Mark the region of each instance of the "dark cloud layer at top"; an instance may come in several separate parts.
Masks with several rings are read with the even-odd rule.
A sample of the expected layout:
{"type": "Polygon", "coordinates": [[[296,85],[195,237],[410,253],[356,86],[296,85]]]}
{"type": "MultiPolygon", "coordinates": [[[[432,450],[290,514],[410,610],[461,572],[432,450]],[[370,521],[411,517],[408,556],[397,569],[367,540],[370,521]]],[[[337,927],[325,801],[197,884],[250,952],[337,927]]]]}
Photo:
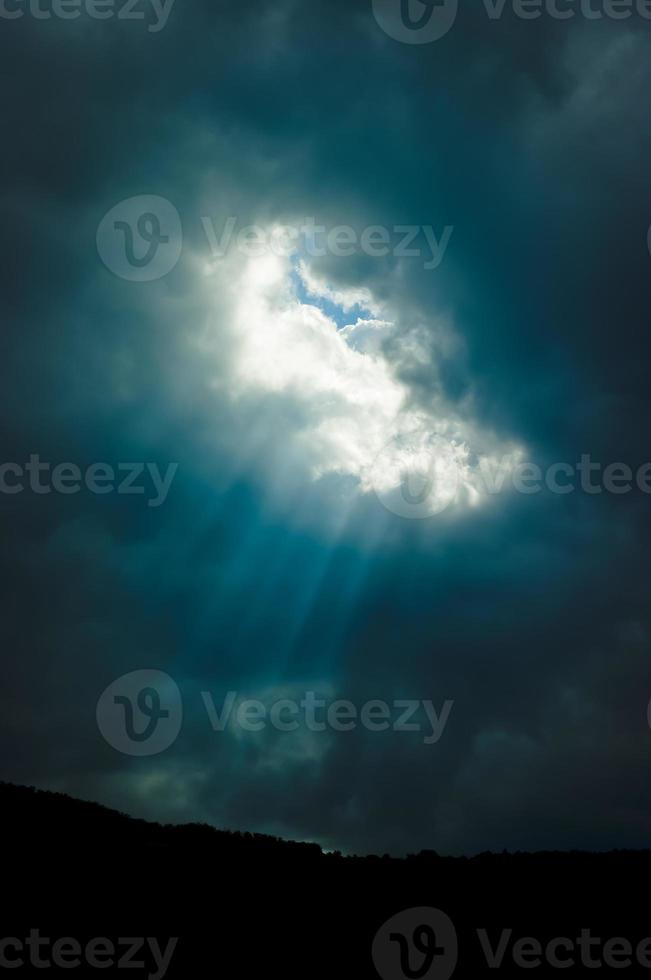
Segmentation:
{"type": "MultiPolygon", "coordinates": [[[[4,656],[0,670],[2,777],[59,788],[161,819],[194,819],[318,840],[329,846],[360,850],[647,846],[648,812],[649,497],[508,496],[455,522],[402,522],[385,514],[380,541],[363,538],[373,501],[362,499],[339,538],[328,523],[327,486],[300,482],[282,435],[302,409],[289,399],[231,400],[222,393],[234,354],[221,331],[229,310],[222,294],[210,306],[197,267],[208,254],[200,217],[268,223],[314,216],[327,225],[455,225],[451,247],[439,271],[388,259],[325,259],[316,266],[341,288],[365,285],[420,323],[448,317],[463,343],[445,362],[441,383],[449,402],[471,410],[497,438],[519,438],[541,463],[593,458],[639,465],[649,459],[648,322],[651,264],[646,242],[651,197],[647,119],[650,29],[648,22],[489,21],[481,10],[463,12],[449,37],[423,48],[397,44],[381,33],[366,2],[239,4],[176,1],[166,28],[154,35],[138,22],[3,21],[0,42],[4,70],[2,184],[2,457],[23,463],[32,451],[51,461],[177,461],[179,474],[165,507],[150,510],[138,497],[1,496],[4,656]],[[198,693],[326,690],[359,703],[372,698],[455,699],[455,707],[441,743],[426,747],[416,734],[218,737],[208,728],[198,693]],[[186,724],[177,745],[155,760],[127,761],[104,744],[95,725],[96,698],[117,675],[148,665],[170,671],[188,695],[186,724]],[[183,217],[186,247],[178,267],[160,282],[133,284],[114,278],[98,259],[94,238],[100,218],[120,199],[156,193],[172,200],[183,217]],[[212,357],[205,357],[205,330],[213,331],[212,357]]],[[[439,390],[426,369],[410,381],[414,402],[427,405],[439,390]]]]}

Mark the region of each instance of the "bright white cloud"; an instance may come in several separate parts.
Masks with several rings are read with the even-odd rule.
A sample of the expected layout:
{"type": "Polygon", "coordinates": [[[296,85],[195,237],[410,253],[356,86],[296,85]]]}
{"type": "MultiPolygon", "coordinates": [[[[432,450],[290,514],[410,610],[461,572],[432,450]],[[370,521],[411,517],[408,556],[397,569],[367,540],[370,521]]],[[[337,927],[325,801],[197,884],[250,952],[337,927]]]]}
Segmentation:
{"type": "Polygon", "coordinates": [[[218,273],[230,297],[229,321],[234,352],[226,383],[233,398],[259,397],[262,405],[260,424],[264,426],[265,408],[275,398],[289,398],[297,412],[283,416],[284,431],[273,436],[293,460],[300,459],[310,480],[318,480],[331,474],[351,478],[362,495],[375,491],[388,509],[406,516],[427,516],[455,503],[463,506],[476,505],[483,497],[476,463],[479,457],[502,461],[510,452],[460,414],[439,395],[430,411],[415,405],[410,388],[396,370],[406,357],[426,364],[431,356],[424,345],[423,332],[403,330],[397,317],[378,303],[368,289],[344,290],[332,287],[312,272],[305,262],[297,263],[290,257],[270,255],[246,259],[240,255],[218,273]],[[318,304],[336,303],[343,312],[355,309],[369,313],[342,329],[318,304]]]}
{"type": "Polygon", "coordinates": [[[379,316],[381,312],[381,305],[373,297],[369,289],[362,287],[356,289],[346,288],[333,288],[328,283],[313,272],[304,260],[298,263],[298,272],[308,294],[317,299],[321,298],[326,299],[337,305],[346,313],[358,307],[374,316],[379,316]]]}

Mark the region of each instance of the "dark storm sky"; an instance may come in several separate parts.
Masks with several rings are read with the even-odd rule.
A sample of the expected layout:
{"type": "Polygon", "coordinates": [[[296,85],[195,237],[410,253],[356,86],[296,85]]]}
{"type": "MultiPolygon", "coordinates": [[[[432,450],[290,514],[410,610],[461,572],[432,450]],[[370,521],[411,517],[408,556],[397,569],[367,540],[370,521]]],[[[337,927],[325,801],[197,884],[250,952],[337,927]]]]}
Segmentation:
{"type": "Polygon", "coordinates": [[[209,251],[200,219],[293,223],[313,215],[325,225],[455,227],[444,262],[430,271],[417,259],[327,257],[314,265],[335,289],[369,289],[432,344],[432,359],[409,371],[400,357],[400,325],[386,353],[416,406],[457,411],[498,447],[517,442],[540,465],[591,457],[637,467],[650,459],[648,361],[651,266],[646,234],[651,220],[651,21],[488,17],[481,4],[466,4],[449,34],[432,44],[402,45],[381,31],[368,0],[233,2],[177,0],[162,31],[148,31],[148,21],[0,19],[0,69],[3,85],[0,222],[2,459],[24,463],[32,452],[49,461],[180,464],[165,505],[153,509],[139,496],[0,494],[3,652],[0,670],[0,777],[82,795],[158,820],[205,820],[230,828],[269,831],[355,852],[647,846],[651,827],[649,699],[650,495],[507,495],[452,520],[403,521],[362,492],[342,517],[345,477],[311,478],[301,460],[312,456],[324,404],[306,390],[296,399],[261,386],[233,395],[236,359],[232,321],[240,281],[204,274],[209,251]],[[252,698],[317,690],[351,700],[410,698],[456,702],[442,740],[428,747],[417,733],[213,733],[198,693],[204,689],[219,703],[230,689],[252,698]],[[184,693],[185,723],[176,744],[154,758],[128,759],[104,743],[95,723],[96,700],[115,677],[148,666],[169,672],[184,693]],[[113,206],[136,195],[159,195],[174,203],[183,220],[184,252],[173,271],[154,282],[131,283],[112,274],[97,256],[96,227],[113,206]],[[440,345],[441,321],[456,339],[440,345]]]}

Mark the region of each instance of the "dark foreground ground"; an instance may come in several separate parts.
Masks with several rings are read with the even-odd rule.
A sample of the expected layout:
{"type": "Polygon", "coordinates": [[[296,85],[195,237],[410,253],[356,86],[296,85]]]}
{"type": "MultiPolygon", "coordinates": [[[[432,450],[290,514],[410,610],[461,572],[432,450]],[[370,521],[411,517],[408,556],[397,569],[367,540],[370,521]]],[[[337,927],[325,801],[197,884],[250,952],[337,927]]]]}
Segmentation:
{"type": "Polygon", "coordinates": [[[99,806],[56,795],[0,784],[0,809],[4,834],[0,928],[0,976],[180,977],[189,980],[273,977],[340,980],[380,977],[389,980],[445,980],[449,977],[594,975],[651,976],[651,906],[648,899],[651,853],[483,855],[469,860],[422,854],[406,860],[325,856],[317,846],[285,842],[272,838],[227,833],[203,826],[165,827],[132,819],[99,806]],[[411,910],[382,929],[388,919],[411,910]]]}

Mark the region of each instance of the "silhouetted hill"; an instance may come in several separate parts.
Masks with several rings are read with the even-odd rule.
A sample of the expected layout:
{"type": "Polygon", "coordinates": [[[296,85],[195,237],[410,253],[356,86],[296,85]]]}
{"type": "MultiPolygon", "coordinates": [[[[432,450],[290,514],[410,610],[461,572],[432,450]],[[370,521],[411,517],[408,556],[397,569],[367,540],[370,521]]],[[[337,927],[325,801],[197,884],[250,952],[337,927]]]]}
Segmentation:
{"type": "Polygon", "coordinates": [[[199,850],[214,857],[224,856],[259,860],[271,855],[280,860],[312,861],[322,856],[321,848],[315,844],[291,842],[273,836],[219,830],[206,824],[164,825],[134,818],[96,803],[78,800],[65,795],[0,782],[0,811],[4,816],[4,827],[14,835],[30,838],[31,846],[39,849],[65,845],[74,849],[95,848],[100,840],[104,849],[121,849],[161,848],[187,854],[199,850]]]}
{"type": "MultiPolygon", "coordinates": [[[[504,854],[462,858],[440,857],[431,851],[404,859],[326,855],[316,844],[293,843],[269,836],[223,831],[204,825],[166,826],[135,819],[96,804],[22,787],[0,784],[0,809],[4,829],[3,890],[9,901],[2,927],[5,936],[27,936],[32,928],[47,936],[76,937],[83,943],[94,937],[179,937],[166,976],[192,979],[212,975],[257,977],[280,972],[283,977],[377,978],[371,951],[374,938],[386,920],[403,910],[424,907],[440,909],[453,921],[458,936],[459,960],[455,976],[477,976],[489,971],[477,932],[485,928],[494,949],[506,930],[512,929],[499,974],[523,973],[513,962],[512,947],[519,937],[536,937],[542,945],[559,937],[578,937],[583,928],[600,938],[625,937],[632,945],[651,935],[651,918],[644,896],[651,866],[650,852],[504,854]]],[[[558,968],[543,962],[534,975],[558,976],[558,968]]],[[[651,975],[636,959],[624,975],[651,975]]],[[[424,980],[439,980],[444,971],[423,973],[424,980]]],[[[72,975],[98,975],[86,965],[72,975]]],[[[595,969],[578,963],[572,972],[595,969]]],[[[424,958],[415,952],[416,965],[424,958]]]]}

